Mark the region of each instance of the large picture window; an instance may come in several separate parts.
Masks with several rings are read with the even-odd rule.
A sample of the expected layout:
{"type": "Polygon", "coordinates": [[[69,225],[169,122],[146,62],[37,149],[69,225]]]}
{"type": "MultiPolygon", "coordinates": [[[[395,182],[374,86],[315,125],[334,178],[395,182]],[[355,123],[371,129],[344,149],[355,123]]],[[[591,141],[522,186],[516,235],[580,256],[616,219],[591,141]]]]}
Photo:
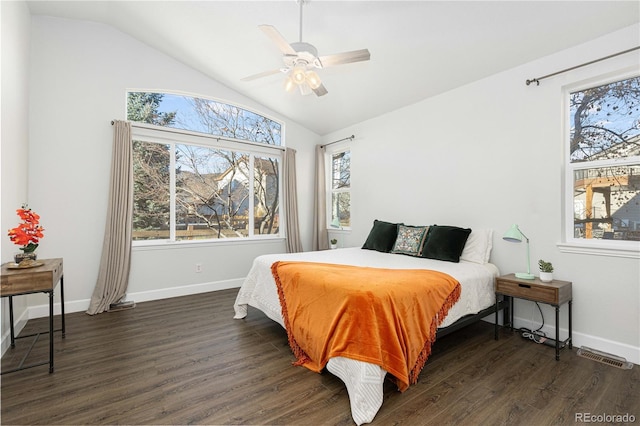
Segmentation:
{"type": "Polygon", "coordinates": [[[640,241],[640,77],[636,76],[568,92],[568,151],[566,167],[567,181],[571,183],[571,207],[566,210],[571,216],[571,222],[567,229],[567,241],[595,242],[609,240],[614,243],[619,242],[622,248],[626,242],[640,241]]]}
{"type": "Polygon", "coordinates": [[[206,99],[160,93],[130,92],[128,96],[128,119],[142,124],[133,127],[134,197],[134,219],[133,240],[141,243],[209,240],[281,237],[280,188],[282,151],[281,144],[281,124],[253,112],[206,99]]]}

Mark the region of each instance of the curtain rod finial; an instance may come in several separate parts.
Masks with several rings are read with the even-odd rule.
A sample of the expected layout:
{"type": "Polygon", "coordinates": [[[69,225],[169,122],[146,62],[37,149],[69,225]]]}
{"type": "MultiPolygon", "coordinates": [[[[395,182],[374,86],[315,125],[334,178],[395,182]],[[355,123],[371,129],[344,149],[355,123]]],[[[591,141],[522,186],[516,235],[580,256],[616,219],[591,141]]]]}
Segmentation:
{"type": "Polygon", "coordinates": [[[539,80],[535,78],[533,79],[527,79],[526,81],[526,85],[529,86],[530,84],[535,82],[537,87],[538,85],[539,87],[540,83],[539,80]]]}

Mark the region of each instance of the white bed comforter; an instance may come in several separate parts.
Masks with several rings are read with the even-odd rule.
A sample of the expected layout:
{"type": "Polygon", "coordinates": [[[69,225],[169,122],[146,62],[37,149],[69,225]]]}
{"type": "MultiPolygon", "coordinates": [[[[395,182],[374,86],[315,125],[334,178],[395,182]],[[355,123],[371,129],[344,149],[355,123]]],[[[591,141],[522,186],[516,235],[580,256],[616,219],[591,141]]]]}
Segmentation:
{"type": "MultiPolygon", "coordinates": [[[[494,278],[499,274],[496,266],[489,263],[483,265],[464,261],[457,263],[385,253],[357,248],[342,249],[290,254],[262,255],[256,258],[239,292],[234,305],[235,319],[247,317],[248,305],[257,308],[270,318],[284,327],[276,285],[271,272],[271,265],[277,261],[284,260],[316,262],[396,269],[427,269],[436,270],[449,274],[460,282],[462,291],[459,301],[451,308],[441,327],[446,327],[465,315],[477,313],[494,304],[494,278]]],[[[371,422],[382,405],[383,397],[383,384],[386,371],[376,365],[341,357],[329,359],[327,370],[341,379],[348,389],[353,420],[359,425],[371,422]]]]}

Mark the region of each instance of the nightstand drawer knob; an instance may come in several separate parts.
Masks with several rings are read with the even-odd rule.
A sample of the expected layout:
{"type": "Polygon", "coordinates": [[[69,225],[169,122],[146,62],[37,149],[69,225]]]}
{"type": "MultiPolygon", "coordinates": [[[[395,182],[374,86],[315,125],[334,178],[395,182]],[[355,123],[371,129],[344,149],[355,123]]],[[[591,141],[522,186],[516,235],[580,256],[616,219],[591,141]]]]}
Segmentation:
{"type": "Polygon", "coordinates": [[[519,287],[527,288],[531,288],[531,285],[519,283],[519,285],[518,283],[519,287]]]}

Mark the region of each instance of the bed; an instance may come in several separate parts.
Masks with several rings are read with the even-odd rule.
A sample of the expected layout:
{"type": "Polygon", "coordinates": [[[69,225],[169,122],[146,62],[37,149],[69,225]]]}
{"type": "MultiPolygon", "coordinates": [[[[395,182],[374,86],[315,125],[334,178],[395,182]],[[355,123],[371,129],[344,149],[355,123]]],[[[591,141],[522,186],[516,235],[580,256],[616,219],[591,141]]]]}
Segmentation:
{"type": "MultiPolygon", "coordinates": [[[[491,246],[491,231],[479,230],[471,233],[459,258],[459,262],[448,261],[401,254],[378,249],[348,248],[301,253],[265,255],[256,258],[245,280],[238,293],[234,306],[235,314],[234,318],[241,319],[248,315],[248,305],[258,309],[269,318],[285,327],[278,291],[271,267],[277,262],[291,261],[392,269],[422,269],[439,271],[449,275],[459,282],[461,289],[459,299],[450,309],[438,328],[438,336],[450,329],[456,328],[462,321],[480,313],[486,314],[495,305],[494,278],[500,274],[496,266],[488,262],[491,246]]],[[[371,422],[382,405],[383,397],[383,384],[387,371],[377,365],[344,357],[334,357],[329,359],[326,365],[327,370],[338,377],[345,383],[350,399],[352,418],[357,425],[371,422]]]]}

